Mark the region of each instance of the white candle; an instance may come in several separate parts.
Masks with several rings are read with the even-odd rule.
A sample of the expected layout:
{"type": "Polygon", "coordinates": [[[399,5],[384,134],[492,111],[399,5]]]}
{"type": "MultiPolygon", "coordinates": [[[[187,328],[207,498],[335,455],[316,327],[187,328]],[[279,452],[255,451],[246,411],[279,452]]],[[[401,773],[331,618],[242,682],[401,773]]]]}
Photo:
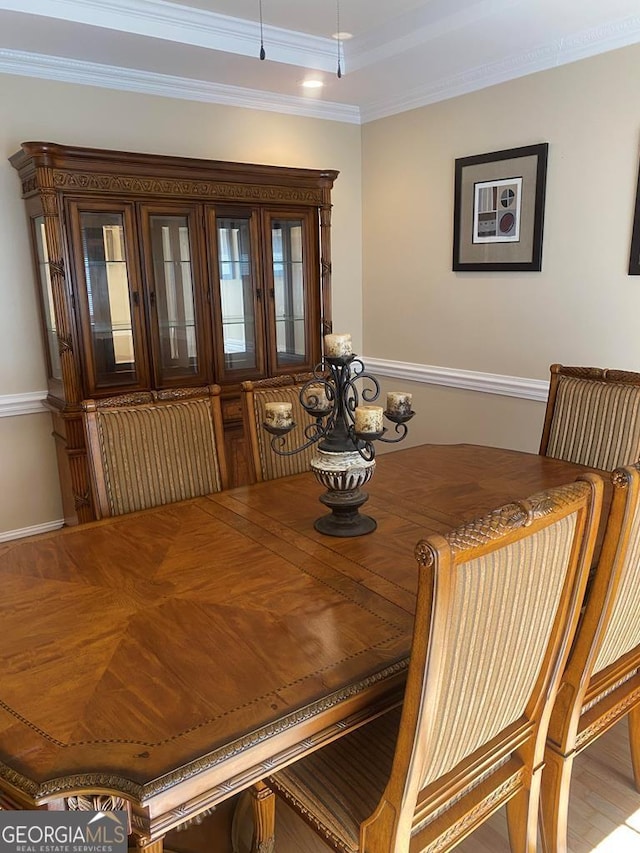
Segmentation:
{"type": "Polygon", "coordinates": [[[265,423],[274,428],[287,428],[293,426],[293,408],[291,403],[285,402],[267,402],[265,405],[265,423]]]}
{"type": "Polygon", "coordinates": [[[401,416],[411,415],[412,397],[411,393],[396,391],[392,391],[387,394],[387,404],[386,408],[389,413],[401,416]]]}
{"type": "Polygon", "coordinates": [[[352,342],[350,334],[329,334],[324,336],[325,355],[328,357],[344,357],[352,355],[352,342]]]}
{"type": "Polygon", "coordinates": [[[366,405],[364,406],[359,406],[355,408],[355,429],[356,433],[374,434],[382,432],[383,428],[383,410],[381,406],[366,405]]]}
{"type": "Polygon", "coordinates": [[[312,410],[326,412],[332,407],[328,399],[325,386],[319,384],[310,386],[306,391],[305,404],[313,409],[312,410]]]}

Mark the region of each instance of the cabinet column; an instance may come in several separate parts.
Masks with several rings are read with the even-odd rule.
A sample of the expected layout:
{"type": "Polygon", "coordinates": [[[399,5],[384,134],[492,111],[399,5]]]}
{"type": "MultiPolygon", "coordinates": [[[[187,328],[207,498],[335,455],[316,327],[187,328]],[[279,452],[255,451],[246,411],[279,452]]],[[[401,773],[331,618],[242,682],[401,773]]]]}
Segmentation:
{"type": "Polygon", "coordinates": [[[330,189],[324,187],[322,193],[323,199],[320,209],[320,232],[321,298],[322,322],[322,335],[330,334],[333,330],[332,321],[332,295],[331,291],[332,275],[330,228],[331,228],[331,216],[330,189]]]}
{"type": "Polygon", "coordinates": [[[48,167],[37,167],[36,174],[42,205],[47,246],[54,308],[65,398],[67,403],[78,404],[81,399],[81,387],[74,347],[72,331],[73,323],[66,282],[61,236],[61,225],[56,192],[53,186],[53,170],[48,167]]]}
{"type": "MultiPolygon", "coordinates": [[[[74,351],[73,316],[69,286],[66,279],[61,230],[61,224],[57,195],[54,187],[53,170],[50,166],[37,166],[36,178],[40,193],[49,263],[51,286],[65,402],[59,422],[54,416],[54,434],[57,441],[62,440],[73,496],[74,508],[79,522],[87,522],[94,519],[92,508],[80,403],[82,396],[78,356],[74,351]],[[59,428],[63,424],[63,433],[59,428]]],[[[59,458],[59,464],[65,464],[64,460],[59,458]]],[[[75,520],[66,517],[67,522],[75,520]]]]}

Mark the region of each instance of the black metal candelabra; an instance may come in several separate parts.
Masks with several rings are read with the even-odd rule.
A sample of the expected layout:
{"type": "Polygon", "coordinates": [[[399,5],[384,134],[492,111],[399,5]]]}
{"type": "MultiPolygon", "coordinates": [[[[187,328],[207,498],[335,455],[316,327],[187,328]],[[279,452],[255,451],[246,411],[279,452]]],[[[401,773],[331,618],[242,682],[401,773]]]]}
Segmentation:
{"type": "Polygon", "coordinates": [[[296,426],[292,418],[279,426],[264,422],[264,428],[272,435],[271,446],[274,452],[282,456],[289,456],[299,453],[313,445],[317,445],[316,453],[311,461],[311,468],[317,479],[326,489],[319,500],[332,511],[314,522],[315,529],[324,534],[341,537],[354,537],[372,532],[378,526],[372,517],[360,514],[359,509],[368,499],[368,494],[361,489],[372,478],[375,467],[375,442],[396,443],[404,439],[408,431],[407,423],[414,415],[410,405],[410,395],[401,395],[400,405],[385,409],[369,405],[379,398],[380,386],[376,377],[366,371],[365,366],[357,356],[352,354],[341,356],[326,356],[324,361],[313,370],[313,377],[300,387],[299,398],[302,407],[314,420],[304,427],[305,443],[291,449],[286,449],[286,436],[296,426]],[[395,437],[390,436],[382,421],[383,414],[394,425],[395,437]]]}

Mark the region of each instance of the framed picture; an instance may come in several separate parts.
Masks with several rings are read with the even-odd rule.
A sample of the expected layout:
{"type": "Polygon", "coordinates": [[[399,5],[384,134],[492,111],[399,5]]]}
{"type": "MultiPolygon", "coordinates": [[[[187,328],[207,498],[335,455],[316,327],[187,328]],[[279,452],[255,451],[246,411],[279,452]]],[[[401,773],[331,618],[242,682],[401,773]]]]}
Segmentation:
{"type": "Polygon", "coordinates": [[[639,170],[635,204],[629,264],[628,275],[640,275],[640,170],[639,170]]]}
{"type": "Polygon", "coordinates": [[[455,160],[453,271],[540,271],[542,262],[542,243],[548,143],[534,145],[461,158],[455,160]]]}

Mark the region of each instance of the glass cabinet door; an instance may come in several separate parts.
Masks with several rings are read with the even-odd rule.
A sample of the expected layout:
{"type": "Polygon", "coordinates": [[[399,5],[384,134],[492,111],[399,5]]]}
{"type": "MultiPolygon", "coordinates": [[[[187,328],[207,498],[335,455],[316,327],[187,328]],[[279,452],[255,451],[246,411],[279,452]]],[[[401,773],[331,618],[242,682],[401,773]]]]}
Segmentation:
{"type": "Polygon", "coordinates": [[[146,364],[143,354],[143,332],[140,315],[140,297],[136,267],[129,257],[129,246],[134,245],[132,212],[130,208],[104,205],[83,209],[72,203],[71,217],[74,234],[74,248],[79,260],[76,267],[78,274],[84,276],[84,285],[79,288],[80,313],[84,332],[84,350],[89,369],[88,374],[89,394],[100,389],[121,386],[125,388],[141,387],[146,381],[146,364]]]}
{"type": "Polygon", "coordinates": [[[238,216],[228,216],[219,213],[215,217],[215,225],[217,256],[217,275],[219,286],[217,308],[220,317],[219,324],[222,334],[222,341],[218,343],[218,351],[221,355],[222,372],[226,378],[238,380],[244,376],[263,375],[262,336],[262,321],[260,309],[261,289],[256,281],[257,265],[253,253],[258,243],[255,218],[249,213],[238,216]]]}
{"type": "Polygon", "coordinates": [[[50,273],[49,258],[44,221],[44,216],[41,215],[33,218],[32,222],[34,230],[38,275],[41,293],[41,302],[46,344],[48,371],[49,377],[58,380],[62,380],[62,374],[53,299],[52,283],[50,273]]]}
{"type": "Polygon", "coordinates": [[[198,379],[205,381],[207,369],[205,356],[205,333],[201,319],[202,311],[199,302],[203,287],[197,286],[199,271],[195,233],[191,219],[195,215],[192,209],[174,213],[143,210],[144,233],[149,242],[145,254],[148,270],[152,272],[148,282],[154,349],[154,368],[158,385],[198,379]]]}
{"type": "Polygon", "coordinates": [[[270,292],[272,305],[271,353],[275,372],[307,370],[311,368],[319,358],[316,345],[312,343],[318,336],[315,324],[319,324],[319,301],[317,293],[312,292],[315,288],[311,285],[313,265],[317,258],[317,243],[309,214],[305,211],[300,216],[267,214],[269,236],[270,268],[267,273],[271,278],[270,292]]]}

